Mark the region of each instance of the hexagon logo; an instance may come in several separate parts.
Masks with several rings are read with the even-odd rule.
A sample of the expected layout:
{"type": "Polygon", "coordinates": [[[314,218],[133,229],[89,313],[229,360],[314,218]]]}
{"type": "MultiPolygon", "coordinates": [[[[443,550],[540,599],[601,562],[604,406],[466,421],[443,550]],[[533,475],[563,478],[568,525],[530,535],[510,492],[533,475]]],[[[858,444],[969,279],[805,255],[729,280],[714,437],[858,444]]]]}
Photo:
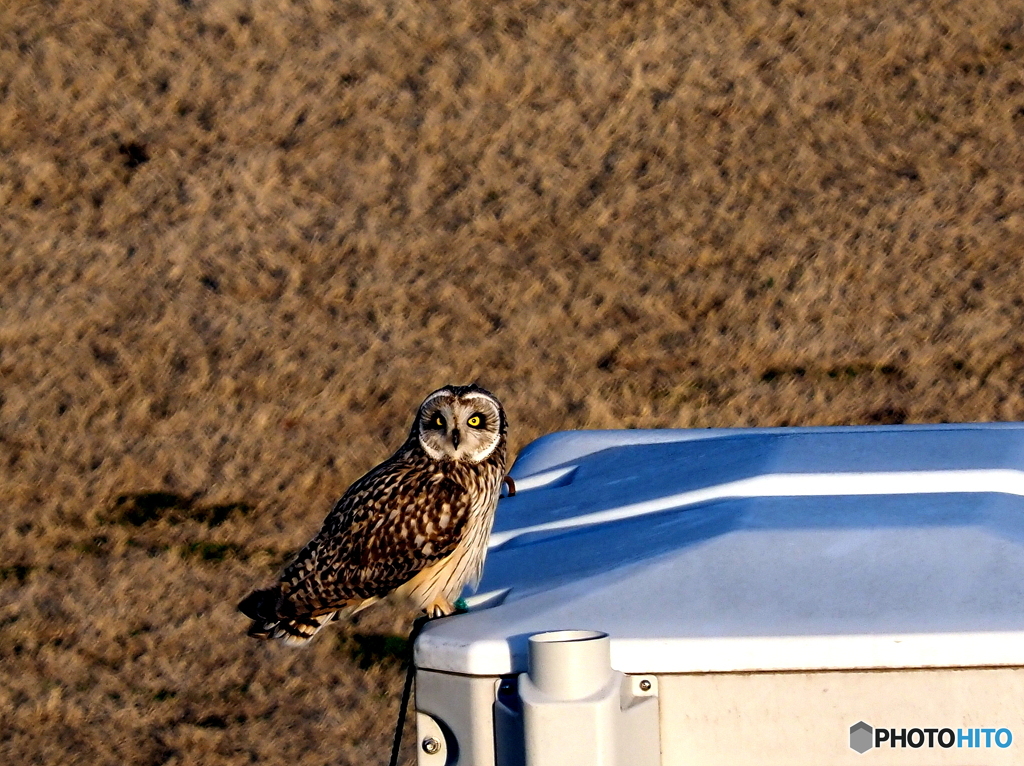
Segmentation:
{"type": "Polygon", "coordinates": [[[873,728],[868,724],[863,721],[862,720],[850,727],[850,748],[859,753],[863,754],[873,747],[873,728]]]}

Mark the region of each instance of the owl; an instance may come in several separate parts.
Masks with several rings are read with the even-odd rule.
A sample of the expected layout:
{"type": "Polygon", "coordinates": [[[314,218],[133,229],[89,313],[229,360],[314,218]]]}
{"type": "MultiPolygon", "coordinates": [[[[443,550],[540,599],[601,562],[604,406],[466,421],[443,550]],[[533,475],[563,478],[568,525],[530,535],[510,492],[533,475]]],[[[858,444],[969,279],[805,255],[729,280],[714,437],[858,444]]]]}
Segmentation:
{"type": "Polygon", "coordinates": [[[475,385],[447,386],[431,393],[419,407],[408,438],[395,454],[351,485],[326,518],[319,532],[284,570],[276,586],[251,593],[237,608],[252,620],[248,635],[263,639],[275,638],[296,646],[305,643],[330,620],[350,615],[385,597],[396,597],[434,617],[448,615],[465,584],[479,581],[506,465],[506,416],[496,396],[475,385]]]}

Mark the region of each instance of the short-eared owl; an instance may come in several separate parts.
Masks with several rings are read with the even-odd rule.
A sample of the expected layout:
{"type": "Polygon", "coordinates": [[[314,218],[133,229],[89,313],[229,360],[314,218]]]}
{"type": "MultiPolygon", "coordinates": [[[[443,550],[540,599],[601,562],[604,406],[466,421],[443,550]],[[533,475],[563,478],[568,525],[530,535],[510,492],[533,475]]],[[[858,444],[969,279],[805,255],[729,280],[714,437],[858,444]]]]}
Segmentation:
{"type": "Polygon", "coordinates": [[[251,593],[237,608],[253,620],[248,635],[260,638],[278,638],[293,644],[304,643],[332,618],[351,614],[393,593],[433,616],[449,615],[465,583],[479,580],[505,469],[507,424],[502,406],[492,394],[477,386],[447,386],[430,394],[420,406],[408,438],[396,453],[355,482],[338,501],[318,532],[284,571],[276,586],[251,593]]]}

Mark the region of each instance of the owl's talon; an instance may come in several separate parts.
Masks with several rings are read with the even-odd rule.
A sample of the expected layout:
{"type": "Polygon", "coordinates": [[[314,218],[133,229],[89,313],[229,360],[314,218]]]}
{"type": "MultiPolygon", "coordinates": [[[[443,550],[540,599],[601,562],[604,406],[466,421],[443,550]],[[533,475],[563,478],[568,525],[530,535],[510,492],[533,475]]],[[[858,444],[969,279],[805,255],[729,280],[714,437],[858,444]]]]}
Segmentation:
{"type": "Polygon", "coordinates": [[[505,497],[513,497],[516,493],[516,488],[515,483],[511,476],[506,475],[503,480],[503,484],[505,484],[507,488],[507,492],[505,497]]]}
{"type": "Polygon", "coordinates": [[[460,597],[454,604],[443,595],[439,595],[430,603],[425,607],[424,611],[430,619],[435,619],[452,615],[460,611],[459,606],[460,603],[465,604],[460,597]]]}

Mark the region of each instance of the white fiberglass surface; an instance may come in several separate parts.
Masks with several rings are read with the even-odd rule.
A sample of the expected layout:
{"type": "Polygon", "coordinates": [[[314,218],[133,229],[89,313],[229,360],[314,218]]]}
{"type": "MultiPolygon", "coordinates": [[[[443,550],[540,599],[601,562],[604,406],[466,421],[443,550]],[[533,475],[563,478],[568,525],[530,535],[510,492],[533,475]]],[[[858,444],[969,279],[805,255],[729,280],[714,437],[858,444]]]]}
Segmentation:
{"type": "Polygon", "coordinates": [[[577,443],[575,460],[554,465],[534,459],[535,473],[520,474],[528,489],[500,502],[496,531],[478,593],[489,607],[430,625],[417,647],[420,666],[471,673],[514,672],[531,632],[564,629],[602,630],[610,634],[617,668],[641,672],[1024,663],[1024,432],[1018,427],[734,431],[718,437],[612,447],[589,453],[577,443]]]}
{"type": "MultiPolygon", "coordinates": [[[[517,529],[561,523],[577,523],[589,516],[612,518],[647,508],[657,510],[722,498],[767,495],[875,494],[943,491],[1003,491],[992,486],[995,481],[1013,494],[1024,494],[1024,430],[983,426],[892,429],[790,429],[715,431],[723,435],[675,442],[625,445],[601,450],[560,466],[543,466],[546,473],[555,477],[551,484],[529,489],[534,473],[523,474],[518,460],[511,476],[528,489],[504,502],[495,522],[491,545],[500,545],[517,529]]],[[[598,432],[600,445],[611,439],[607,432],[598,432]]],[[[578,432],[577,441],[588,443],[588,432],[578,432]]],[[[565,456],[559,449],[547,458],[565,456]]],[[[537,467],[539,459],[525,461],[537,467]]],[[[528,447],[524,452],[538,454],[528,447]]]]}

